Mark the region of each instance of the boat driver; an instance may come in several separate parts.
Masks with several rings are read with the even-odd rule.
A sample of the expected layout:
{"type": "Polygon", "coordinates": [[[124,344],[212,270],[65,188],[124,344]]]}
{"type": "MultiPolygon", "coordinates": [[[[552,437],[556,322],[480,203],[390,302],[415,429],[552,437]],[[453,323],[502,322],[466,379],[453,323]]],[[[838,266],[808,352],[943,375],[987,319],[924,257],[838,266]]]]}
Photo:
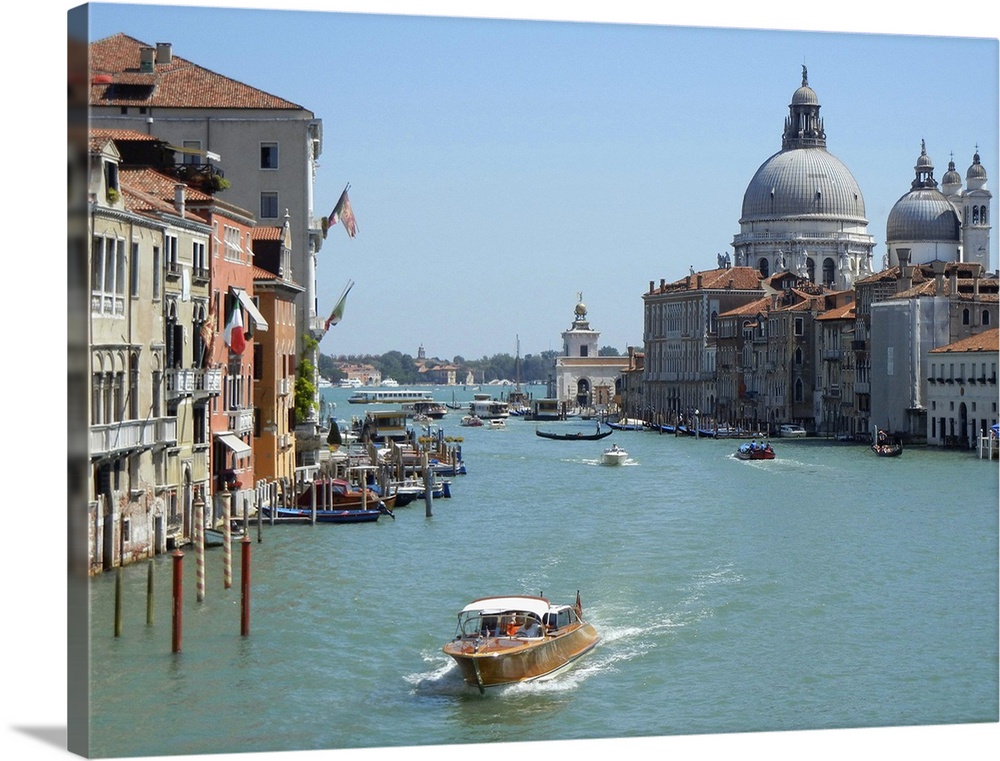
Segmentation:
{"type": "Polygon", "coordinates": [[[538,620],[533,617],[527,617],[522,625],[515,635],[519,637],[537,637],[540,633],[540,628],[538,620]]]}

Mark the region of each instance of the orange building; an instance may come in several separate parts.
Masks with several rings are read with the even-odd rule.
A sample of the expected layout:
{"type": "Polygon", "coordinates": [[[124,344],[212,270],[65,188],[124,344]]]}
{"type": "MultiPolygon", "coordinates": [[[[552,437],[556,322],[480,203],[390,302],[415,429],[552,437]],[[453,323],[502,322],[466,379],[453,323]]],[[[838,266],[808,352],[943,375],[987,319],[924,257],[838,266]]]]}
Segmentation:
{"type": "Polygon", "coordinates": [[[294,403],[295,399],[296,342],[298,333],[298,324],[295,302],[305,288],[292,280],[290,223],[287,215],[281,227],[258,227],[253,232],[255,263],[253,270],[255,300],[271,329],[265,334],[258,334],[255,339],[253,360],[255,425],[252,442],[255,474],[258,480],[278,481],[288,484],[294,483],[295,469],[294,403]]]}

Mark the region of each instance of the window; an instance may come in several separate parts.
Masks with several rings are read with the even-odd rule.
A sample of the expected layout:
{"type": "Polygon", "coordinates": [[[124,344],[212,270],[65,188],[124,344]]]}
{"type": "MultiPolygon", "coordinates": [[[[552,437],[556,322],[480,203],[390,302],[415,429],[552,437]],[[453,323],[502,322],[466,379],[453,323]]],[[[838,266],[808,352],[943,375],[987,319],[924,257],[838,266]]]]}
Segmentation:
{"type": "Polygon", "coordinates": [[[804,335],[804,319],[800,317],[796,317],[794,323],[794,336],[800,336],[804,335]]]}
{"type": "Polygon", "coordinates": [[[970,325],[970,311],[968,308],[964,308],[962,314],[962,325],[970,325]]]}
{"type": "Polygon", "coordinates": [[[165,238],[166,266],[168,273],[179,273],[180,269],[178,258],[178,240],[176,236],[166,235],[165,238]]]}
{"type": "Polygon", "coordinates": [[[240,232],[238,228],[226,225],[224,228],[224,259],[231,261],[242,261],[242,251],[240,245],[240,232]]]}
{"type": "Polygon", "coordinates": [[[260,144],[260,169],[278,169],[278,144],[273,142],[266,142],[260,144]]]}
{"type": "Polygon", "coordinates": [[[139,243],[133,241],[131,251],[130,274],[130,295],[137,298],[139,294],[139,264],[140,248],[139,243]]]}
{"type": "Polygon", "coordinates": [[[153,299],[159,299],[161,295],[161,253],[159,247],[153,246],[152,266],[153,270],[153,299]]]}
{"type": "Polygon", "coordinates": [[[990,324],[990,312],[987,310],[983,310],[982,317],[982,326],[986,326],[990,324]]]}
{"type": "Polygon", "coordinates": [[[93,312],[124,317],[124,305],[126,274],[126,246],[124,240],[94,236],[92,243],[91,282],[91,308],[93,312]]]}
{"type": "Polygon", "coordinates": [[[262,219],[276,219],[278,216],[278,196],[277,192],[262,192],[260,195],[260,215],[262,219]]]}
{"type": "Polygon", "coordinates": [[[192,241],[192,261],[194,272],[199,274],[203,273],[207,275],[207,264],[205,252],[205,243],[202,241],[192,241]]]}

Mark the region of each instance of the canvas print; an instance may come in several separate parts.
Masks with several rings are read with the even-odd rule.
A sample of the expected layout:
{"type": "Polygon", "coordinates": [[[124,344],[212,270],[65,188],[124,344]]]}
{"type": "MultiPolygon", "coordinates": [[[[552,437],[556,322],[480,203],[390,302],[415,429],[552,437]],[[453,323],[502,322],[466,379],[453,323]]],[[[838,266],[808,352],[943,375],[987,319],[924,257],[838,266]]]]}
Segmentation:
{"type": "Polygon", "coordinates": [[[69,10],[69,580],[67,745],[72,754],[100,758],[367,750],[426,754],[539,753],[571,741],[671,741],[872,728],[994,727],[998,721],[998,238],[994,226],[998,157],[998,40],[988,36],[915,35],[332,10],[93,3],[69,10]]]}

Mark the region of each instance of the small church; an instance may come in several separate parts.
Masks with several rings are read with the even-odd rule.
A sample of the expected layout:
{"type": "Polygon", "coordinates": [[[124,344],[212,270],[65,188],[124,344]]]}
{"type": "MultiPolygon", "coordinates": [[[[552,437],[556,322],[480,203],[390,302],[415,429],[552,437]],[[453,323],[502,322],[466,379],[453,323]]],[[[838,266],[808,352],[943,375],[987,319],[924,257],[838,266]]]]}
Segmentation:
{"type": "Polygon", "coordinates": [[[587,309],[582,297],[582,293],[578,293],[578,300],[574,310],[574,318],[570,328],[562,333],[563,345],[563,354],[555,358],[555,382],[554,397],[570,408],[590,409],[602,412],[615,403],[620,391],[620,375],[628,366],[628,356],[599,356],[599,342],[600,332],[592,329],[587,318],[587,309]]]}

